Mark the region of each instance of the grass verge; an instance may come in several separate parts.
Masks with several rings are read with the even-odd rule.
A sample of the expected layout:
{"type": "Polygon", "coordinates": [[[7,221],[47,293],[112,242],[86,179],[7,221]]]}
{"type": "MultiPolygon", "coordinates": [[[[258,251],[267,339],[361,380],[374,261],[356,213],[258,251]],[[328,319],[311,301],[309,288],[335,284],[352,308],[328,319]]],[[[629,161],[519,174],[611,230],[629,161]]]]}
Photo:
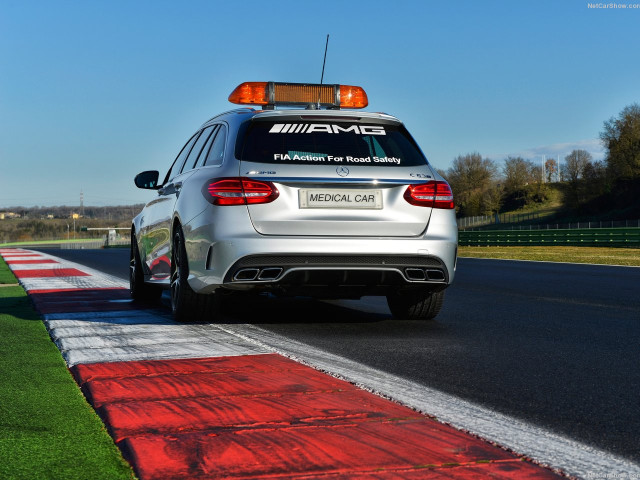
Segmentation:
{"type": "Polygon", "coordinates": [[[7,266],[2,257],[0,255],[0,285],[17,284],[17,281],[14,275],[10,271],[7,266]]]}
{"type": "Polygon", "coordinates": [[[482,247],[460,246],[458,252],[459,256],[464,257],[523,260],[558,262],[584,263],[610,265],[640,266],[640,249],[622,248],[592,247],[544,246],[537,246],[482,247]]]}
{"type": "MultiPolygon", "coordinates": [[[[50,338],[42,321],[30,305],[26,294],[20,286],[7,286],[0,289],[0,390],[0,476],[3,480],[36,479],[84,480],[89,479],[120,480],[135,478],[132,470],[122,457],[99,418],[87,402],[70,374],[60,353],[50,338]]],[[[0,265],[0,278],[5,278],[7,273],[12,277],[8,283],[18,283],[2,261],[0,265]]]]}

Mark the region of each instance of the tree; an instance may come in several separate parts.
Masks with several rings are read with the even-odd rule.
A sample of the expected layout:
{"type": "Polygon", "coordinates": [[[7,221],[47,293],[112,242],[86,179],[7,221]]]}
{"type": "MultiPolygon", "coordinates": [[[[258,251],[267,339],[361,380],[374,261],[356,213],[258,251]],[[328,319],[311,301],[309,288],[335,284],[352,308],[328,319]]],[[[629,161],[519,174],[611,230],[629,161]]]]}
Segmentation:
{"type": "Polygon", "coordinates": [[[640,105],[635,103],[624,108],[620,113],[617,118],[613,117],[604,123],[604,131],[599,135],[607,151],[606,161],[609,172],[613,180],[632,180],[640,178],[640,105]]]}
{"type": "Polygon", "coordinates": [[[489,214],[498,213],[503,203],[503,189],[501,184],[494,182],[491,187],[486,190],[483,194],[482,199],[483,208],[485,214],[489,214]]]}
{"type": "Polygon", "coordinates": [[[558,170],[558,164],[556,160],[552,158],[546,160],[545,165],[546,180],[548,184],[552,182],[557,178],[558,170]]]}
{"type": "Polygon", "coordinates": [[[589,164],[592,160],[591,154],[585,150],[573,150],[570,154],[565,157],[565,161],[566,177],[570,184],[574,184],[583,177],[584,170],[587,164],[589,164]]]}
{"type": "Polygon", "coordinates": [[[591,162],[585,165],[582,174],[582,178],[591,185],[591,189],[598,185],[602,185],[606,180],[606,165],[601,161],[597,161],[595,162],[591,162]]]}
{"type": "Polygon", "coordinates": [[[589,166],[591,163],[592,157],[590,153],[584,150],[573,150],[570,154],[565,157],[565,163],[563,166],[563,176],[568,183],[568,195],[567,200],[572,207],[577,207],[586,200],[582,192],[584,186],[582,180],[585,174],[585,170],[589,170],[589,166]]]}
{"type": "Polygon", "coordinates": [[[504,187],[507,194],[513,193],[522,190],[525,186],[534,181],[534,165],[531,161],[525,160],[520,157],[509,157],[504,161],[503,172],[505,178],[504,187]]]}
{"type": "Polygon", "coordinates": [[[462,216],[472,216],[491,212],[484,203],[483,196],[492,186],[497,175],[498,168],[492,160],[483,158],[479,153],[475,152],[463,156],[459,156],[452,162],[452,167],[447,170],[446,177],[452,188],[457,205],[459,209],[458,213],[462,216]]]}

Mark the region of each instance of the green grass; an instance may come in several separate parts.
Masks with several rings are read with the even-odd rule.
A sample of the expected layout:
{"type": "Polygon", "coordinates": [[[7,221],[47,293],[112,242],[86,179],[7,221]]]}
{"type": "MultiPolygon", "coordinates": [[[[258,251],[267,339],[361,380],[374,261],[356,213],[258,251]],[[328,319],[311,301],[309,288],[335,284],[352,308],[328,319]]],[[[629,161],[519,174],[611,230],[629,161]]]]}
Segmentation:
{"type": "Polygon", "coordinates": [[[525,260],[560,262],[586,263],[610,265],[640,266],[640,249],[626,248],[591,247],[545,246],[536,247],[532,246],[482,247],[460,246],[458,252],[459,256],[464,257],[525,260]]]}
{"type": "Polygon", "coordinates": [[[562,184],[552,183],[547,183],[546,185],[548,198],[543,203],[532,203],[516,209],[501,211],[500,214],[511,214],[513,215],[529,213],[539,213],[541,217],[549,216],[554,214],[563,207],[564,201],[564,188],[562,184]]]}
{"type": "MultiPolygon", "coordinates": [[[[0,479],[6,479],[115,480],[135,478],[132,469],[123,459],[98,416],[87,402],[67,369],[60,353],[51,340],[42,321],[30,305],[23,289],[17,286],[0,287],[0,479]]],[[[0,267],[0,278],[4,278],[8,269],[3,261],[0,267]]],[[[17,283],[14,277],[9,283],[17,283]]]]}
{"type": "Polygon", "coordinates": [[[6,264],[0,255],[0,285],[15,284],[17,283],[17,281],[13,274],[9,270],[6,264]]]}

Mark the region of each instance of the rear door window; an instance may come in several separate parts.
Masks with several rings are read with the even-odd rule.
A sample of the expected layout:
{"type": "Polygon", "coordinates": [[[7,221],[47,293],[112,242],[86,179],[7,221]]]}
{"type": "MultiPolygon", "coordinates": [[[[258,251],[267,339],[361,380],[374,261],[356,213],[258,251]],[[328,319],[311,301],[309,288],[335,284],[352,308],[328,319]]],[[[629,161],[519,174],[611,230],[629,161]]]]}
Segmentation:
{"type": "Polygon", "coordinates": [[[415,166],[428,164],[426,159],[404,127],[396,124],[334,122],[268,121],[253,121],[245,133],[241,150],[241,160],[271,164],[346,165],[398,166],[415,166]]]}
{"type": "Polygon", "coordinates": [[[212,125],[213,130],[210,135],[199,156],[195,166],[197,168],[201,167],[204,163],[207,156],[215,139],[216,135],[216,130],[218,127],[218,125],[212,125]]]}
{"type": "Polygon", "coordinates": [[[204,129],[196,142],[190,152],[187,158],[181,171],[181,173],[193,169],[197,160],[209,138],[210,135],[213,130],[213,125],[204,129]]]}
{"type": "Polygon", "coordinates": [[[205,162],[205,166],[212,166],[221,165],[223,161],[225,148],[227,128],[224,124],[221,124],[216,134],[216,136],[211,146],[209,151],[205,162]]]}
{"type": "Polygon", "coordinates": [[[178,155],[176,159],[167,173],[163,182],[165,184],[176,176],[181,169],[184,161],[190,152],[194,144],[198,137],[198,133],[197,133],[191,137],[191,138],[185,145],[178,155]]]}

